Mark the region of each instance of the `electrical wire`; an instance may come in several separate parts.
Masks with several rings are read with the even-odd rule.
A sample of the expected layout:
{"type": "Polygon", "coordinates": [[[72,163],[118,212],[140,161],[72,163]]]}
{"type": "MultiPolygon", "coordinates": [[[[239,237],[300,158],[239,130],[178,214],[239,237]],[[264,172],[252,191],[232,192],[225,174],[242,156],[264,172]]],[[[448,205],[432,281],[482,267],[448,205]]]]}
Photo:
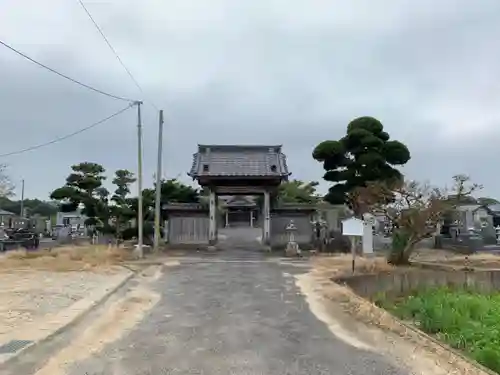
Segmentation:
{"type": "MultiPolygon", "coordinates": [[[[144,97],[146,96],[144,91],[141,86],[127,67],[117,52],[108,39],[99,25],[95,20],[90,12],[82,0],[77,0],[102,37],[108,46],[115,56],[118,61],[124,69],[135,85],[139,90],[144,97]]],[[[153,101],[149,100],[148,101],[155,109],[159,111],[158,107],[157,107],[153,101]]]]}
{"type": "Polygon", "coordinates": [[[0,158],[21,154],[26,152],[35,150],[58,142],[62,141],[89,130],[117,116],[124,112],[136,104],[132,103],[126,107],[116,112],[111,115],[96,122],[90,125],[80,129],[74,132],[54,139],[48,142],[40,144],[23,149],[3,154],[0,154],[0,158]]]}
{"type": "Polygon", "coordinates": [[[53,73],[59,76],[79,85],[97,93],[119,100],[131,102],[135,102],[136,101],[123,97],[111,94],[93,87],[75,79],[68,76],[44,64],[39,62],[13,47],[0,39],[0,44],[19,55],[41,67],[48,70],[53,73]]]}

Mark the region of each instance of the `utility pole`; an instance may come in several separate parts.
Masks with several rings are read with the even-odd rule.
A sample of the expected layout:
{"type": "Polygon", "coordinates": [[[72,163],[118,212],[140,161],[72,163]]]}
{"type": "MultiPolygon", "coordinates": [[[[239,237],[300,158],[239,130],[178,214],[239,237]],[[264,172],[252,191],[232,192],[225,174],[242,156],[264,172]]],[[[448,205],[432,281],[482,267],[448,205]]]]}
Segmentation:
{"type": "Polygon", "coordinates": [[[135,104],[137,105],[137,142],[138,148],[137,152],[138,160],[137,181],[138,193],[138,215],[137,219],[138,231],[138,243],[136,248],[138,257],[141,258],[144,256],[143,251],[143,208],[142,185],[142,127],[141,108],[142,102],[138,100],[135,104]]]}
{"type": "Polygon", "coordinates": [[[159,244],[161,236],[160,233],[161,192],[161,186],[162,164],[162,154],[163,132],[163,110],[159,110],[159,120],[158,143],[157,168],[156,177],[155,216],[154,248],[155,253],[159,251],[159,244]]]}
{"type": "Polygon", "coordinates": [[[22,180],[22,187],[21,196],[20,211],[20,215],[23,219],[24,215],[24,198],[25,182],[23,178],[22,180]]]}

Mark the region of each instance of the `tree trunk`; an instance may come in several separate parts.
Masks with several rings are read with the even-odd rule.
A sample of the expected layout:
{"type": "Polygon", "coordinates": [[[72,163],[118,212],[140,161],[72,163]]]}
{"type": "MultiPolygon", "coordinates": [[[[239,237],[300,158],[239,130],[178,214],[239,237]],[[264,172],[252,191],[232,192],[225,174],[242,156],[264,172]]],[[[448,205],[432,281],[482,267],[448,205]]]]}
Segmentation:
{"type": "Polygon", "coordinates": [[[397,236],[393,236],[393,240],[392,247],[387,259],[388,263],[396,266],[409,264],[409,259],[413,251],[414,247],[416,243],[415,239],[410,237],[406,238],[401,232],[397,236]]]}

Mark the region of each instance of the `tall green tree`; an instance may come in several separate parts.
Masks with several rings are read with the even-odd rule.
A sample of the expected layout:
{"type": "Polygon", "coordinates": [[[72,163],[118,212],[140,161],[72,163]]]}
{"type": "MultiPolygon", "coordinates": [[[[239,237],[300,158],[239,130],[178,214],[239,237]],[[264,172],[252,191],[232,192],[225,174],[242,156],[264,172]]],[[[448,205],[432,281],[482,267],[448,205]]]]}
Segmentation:
{"type": "Polygon", "coordinates": [[[117,187],[111,199],[113,203],[110,207],[110,214],[113,218],[115,223],[115,229],[117,237],[121,239],[126,224],[130,219],[134,213],[127,198],[130,193],[130,185],[134,183],[136,180],[133,173],[127,170],[122,169],[116,171],[112,182],[117,187]]]}
{"type": "MultiPolygon", "coordinates": [[[[200,194],[198,190],[175,179],[161,180],[161,204],[176,203],[198,203],[200,200],[200,194]]],[[[155,195],[155,187],[148,189],[144,189],[142,192],[143,204],[143,218],[145,223],[144,228],[144,237],[153,236],[153,227],[151,223],[154,219],[155,195]]],[[[138,197],[130,197],[125,200],[130,208],[129,215],[130,213],[129,219],[133,219],[137,218],[138,212],[138,197]]],[[[124,238],[126,239],[137,236],[137,228],[131,228],[124,232],[124,238]]]]}
{"type": "Polygon", "coordinates": [[[109,213],[108,202],[109,192],[101,185],[106,178],[104,175],[105,171],[104,167],[99,164],[90,162],[82,162],[71,167],[73,172],[67,177],[65,185],[55,190],[51,193],[50,198],[59,202],[61,211],[66,212],[76,211],[80,207],[82,207],[82,212],[87,218],[85,224],[101,227],[108,223],[109,213]]]}
{"type": "Polygon", "coordinates": [[[410,159],[410,153],[406,145],[396,140],[390,140],[390,135],[385,131],[381,122],[372,117],[360,117],[350,122],[347,127],[346,135],[338,140],[330,140],[324,141],[317,145],[313,152],[313,158],[322,163],[325,170],[324,179],[333,183],[324,199],[328,202],[334,204],[349,204],[348,194],[360,187],[364,187],[370,182],[382,182],[402,179],[402,175],[395,167],[406,164],[410,159]]]}

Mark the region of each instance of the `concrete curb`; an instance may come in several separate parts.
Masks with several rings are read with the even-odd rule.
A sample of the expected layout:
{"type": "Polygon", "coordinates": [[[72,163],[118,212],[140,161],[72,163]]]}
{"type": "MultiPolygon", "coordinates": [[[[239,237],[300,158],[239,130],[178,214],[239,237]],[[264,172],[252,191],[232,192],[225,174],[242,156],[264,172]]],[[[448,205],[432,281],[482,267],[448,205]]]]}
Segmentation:
{"type": "MultiPolygon", "coordinates": [[[[15,353],[0,359],[0,368],[8,365],[21,355],[26,353],[34,349],[38,346],[48,341],[54,337],[66,331],[77,324],[87,316],[91,311],[105,303],[111,296],[121,288],[132,278],[137,274],[130,272],[103,294],[97,298],[89,300],[86,305],[79,311],[77,315],[70,320],[62,324],[54,330],[50,332],[46,335],[23,348],[15,353]]],[[[83,300],[81,300],[64,310],[68,309],[83,300]]]]}
{"type": "MultiPolygon", "coordinates": [[[[378,311],[382,314],[387,314],[393,322],[401,327],[403,331],[409,331],[418,337],[417,339],[428,341],[464,361],[473,367],[482,371],[490,375],[499,375],[495,372],[487,368],[473,359],[468,357],[459,351],[429,335],[419,329],[413,325],[405,322],[396,317],[384,309],[379,307],[372,302],[358,295],[345,284],[335,283],[339,286],[346,289],[350,292],[348,298],[356,301],[359,303],[369,303],[378,311]]],[[[397,334],[401,335],[401,332],[376,324],[379,327],[385,330],[391,331],[397,334]]]]}

